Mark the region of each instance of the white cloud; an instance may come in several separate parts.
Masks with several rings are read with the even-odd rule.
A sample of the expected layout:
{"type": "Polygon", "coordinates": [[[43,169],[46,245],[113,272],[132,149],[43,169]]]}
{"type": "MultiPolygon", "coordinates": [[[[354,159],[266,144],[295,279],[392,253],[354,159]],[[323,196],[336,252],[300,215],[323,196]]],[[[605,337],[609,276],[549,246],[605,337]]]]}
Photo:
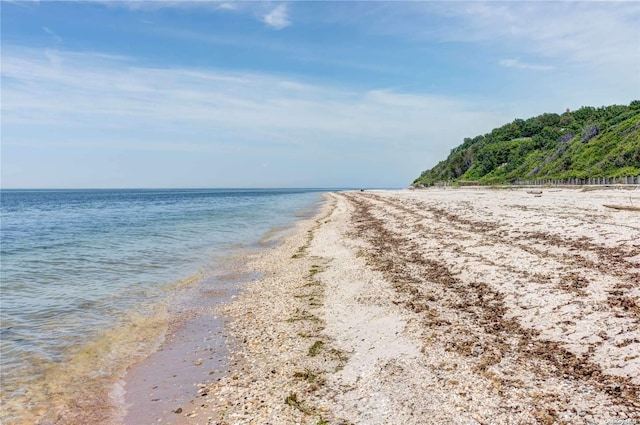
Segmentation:
{"type": "Polygon", "coordinates": [[[232,128],[247,133],[267,129],[271,131],[294,131],[300,134],[329,134],[335,137],[364,136],[369,140],[403,139],[416,141],[423,139],[425,134],[436,134],[441,130],[439,124],[453,113],[464,122],[477,124],[479,120],[492,116],[460,100],[443,96],[413,95],[398,93],[391,90],[349,90],[338,87],[312,84],[266,74],[230,72],[201,69],[135,67],[133,62],[98,54],[57,51],[18,50],[9,48],[3,52],[3,123],[9,123],[28,112],[30,122],[92,122],[99,126],[105,117],[111,118],[110,123],[127,125],[138,119],[150,119],[176,123],[199,122],[206,126],[232,128]]]}
{"type": "Polygon", "coordinates": [[[640,2],[541,2],[477,3],[473,2],[462,11],[462,17],[469,25],[466,34],[470,39],[479,38],[502,41],[513,46],[545,58],[562,59],[565,63],[593,67],[602,67],[613,69],[623,66],[630,66],[638,71],[638,40],[640,36],[640,2]]]}
{"type": "Polygon", "coordinates": [[[465,137],[487,131],[511,118],[491,111],[486,101],[471,103],[454,97],[400,93],[392,90],[357,90],[318,84],[266,74],[221,71],[205,69],[135,67],[135,62],[98,54],[57,51],[53,56],[59,59],[54,65],[43,51],[9,47],[3,48],[2,91],[3,145],[48,147],[75,146],[84,150],[107,149],[122,151],[131,150],[156,155],[164,150],[184,154],[196,152],[225,158],[242,157],[247,151],[262,158],[259,164],[268,163],[272,169],[284,157],[294,155],[317,159],[318,167],[334,166],[332,161],[337,160],[336,173],[353,174],[356,168],[381,180],[380,164],[384,164],[393,181],[408,183],[432,162],[440,159],[465,137]]]}
{"type": "Polygon", "coordinates": [[[263,22],[274,29],[279,30],[291,25],[291,22],[288,17],[288,9],[286,4],[280,4],[267,14],[263,18],[263,22]]]}
{"type": "MultiPolygon", "coordinates": [[[[221,9],[226,10],[233,10],[237,8],[236,3],[222,0],[90,0],[91,2],[98,3],[111,8],[121,8],[136,11],[151,11],[163,9],[206,9],[213,11],[221,9]]],[[[84,2],[87,0],[74,0],[73,1],[84,2]]]]}
{"type": "MultiPolygon", "coordinates": [[[[506,2],[484,1],[456,2],[405,2],[401,8],[396,2],[381,2],[361,22],[369,31],[403,36],[417,43],[463,43],[482,48],[489,46],[501,58],[526,57],[534,64],[552,62],[557,70],[571,68],[571,73],[595,78],[592,84],[604,84],[608,81],[621,80],[640,82],[640,51],[637,44],[640,39],[640,2],[546,1],[524,1],[506,2]]],[[[352,19],[351,15],[343,11],[346,19],[352,19]]]]}
{"type": "Polygon", "coordinates": [[[236,10],[237,8],[238,7],[234,4],[230,2],[222,2],[218,4],[218,9],[227,10],[236,10]]]}
{"type": "Polygon", "coordinates": [[[518,58],[512,59],[503,59],[499,61],[499,64],[504,67],[511,68],[515,68],[531,70],[542,71],[549,71],[555,69],[555,67],[548,65],[534,64],[523,62],[518,58]]]}

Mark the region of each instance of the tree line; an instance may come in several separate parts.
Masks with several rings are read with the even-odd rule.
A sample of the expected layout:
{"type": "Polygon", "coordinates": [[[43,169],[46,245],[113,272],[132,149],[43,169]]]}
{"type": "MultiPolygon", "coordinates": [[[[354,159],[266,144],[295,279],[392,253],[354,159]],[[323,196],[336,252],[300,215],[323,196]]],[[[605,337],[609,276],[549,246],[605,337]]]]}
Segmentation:
{"type": "Polygon", "coordinates": [[[527,119],[517,119],[486,134],[464,139],[462,144],[452,150],[447,158],[420,175],[412,184],[427,186],[443,182],[477,182],[481,184],[512,184],[518,181],[554,179],[559,180],[640,176],[640,101],[636,100],[627,105],[613,105],[596,108],[588,106],[561,114],[547,113],[527,119]]]}

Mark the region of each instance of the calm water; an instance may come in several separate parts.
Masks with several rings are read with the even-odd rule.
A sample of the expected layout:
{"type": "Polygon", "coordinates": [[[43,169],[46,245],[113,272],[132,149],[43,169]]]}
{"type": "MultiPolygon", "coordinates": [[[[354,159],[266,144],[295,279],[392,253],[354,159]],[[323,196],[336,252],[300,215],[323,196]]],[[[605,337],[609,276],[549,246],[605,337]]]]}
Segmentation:
{"type": "Polygon", "coordinates": [[[122,372],[133,359],[152,350],[166,330],[167,316],[176,294],[185,286],[196,285],[215,272],[226,258],[247,247],[257,246],[260,240],[291,224],[305,212],[309,213],[320,200],[320,191],[306,190],[62,190],[32,191],[2,190],[1,195],[1,330],[2,418],[6,423],[34,421],[51,410],[51,405],[73,396],[79,388],[100,379],[109,379],[122,372]]]}

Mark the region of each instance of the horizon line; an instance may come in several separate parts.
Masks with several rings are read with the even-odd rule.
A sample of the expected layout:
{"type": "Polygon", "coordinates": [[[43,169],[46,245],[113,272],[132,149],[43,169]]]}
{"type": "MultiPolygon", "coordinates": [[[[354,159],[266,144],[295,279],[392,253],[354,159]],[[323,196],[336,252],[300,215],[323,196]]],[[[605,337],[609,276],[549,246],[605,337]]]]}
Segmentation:
{"type": "Polygon", "coordinates": [[[406,187],[379,187],[357,186],[320,187],[277,187],[272,187],[75,187],[0,187],[0,190],[81,190],[350,190],[367,189],[371,190],[376,189],[400,189],[406,187]]]}

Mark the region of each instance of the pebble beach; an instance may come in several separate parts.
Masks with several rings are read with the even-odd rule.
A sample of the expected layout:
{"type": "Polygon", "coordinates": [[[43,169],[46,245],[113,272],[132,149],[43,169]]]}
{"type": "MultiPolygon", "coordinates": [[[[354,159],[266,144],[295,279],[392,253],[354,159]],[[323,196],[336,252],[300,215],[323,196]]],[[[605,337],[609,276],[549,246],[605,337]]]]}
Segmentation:
{"type": "Polygon", "coordinates": [[[229,371],[213,380],[194,383],[192,399],[160,420],[166,424],[474,424],[637,423],[640,419],[640,214],[632,208],[640,204],[640,191],[616,187],[597,189],[545,188],[541,190],[460,188],[388,191],[330,192],[316,217],[300,221],[278,246],[251,254],[246,266],[260,275],[229,301],[215,308],[218,315],[226,318],[224,332],[229,350],[229,371]]]}

